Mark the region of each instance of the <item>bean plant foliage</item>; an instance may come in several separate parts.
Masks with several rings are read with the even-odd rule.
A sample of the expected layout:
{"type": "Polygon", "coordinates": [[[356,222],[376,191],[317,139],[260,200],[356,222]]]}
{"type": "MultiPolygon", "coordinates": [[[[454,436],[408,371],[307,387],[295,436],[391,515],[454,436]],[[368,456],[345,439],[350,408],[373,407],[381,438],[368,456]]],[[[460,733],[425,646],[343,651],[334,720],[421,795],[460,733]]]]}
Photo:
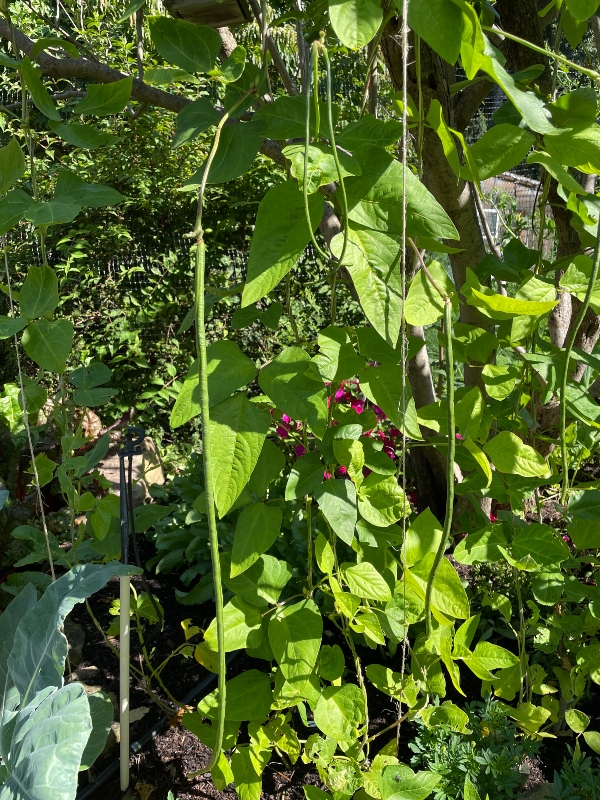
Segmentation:
{"type": "MultiPolygon", "coordinates": [[[[303,24],[304,93],[298,94],[285,67],[261,53],[254,60],[240,44],[224,54],[218,30],[131,6],[161,62],[151,75],[157,85],[216,85],[220,100],[176,94],[121,73],[101,71],[66,38],[28,39],[11,19],[10,3],[1,3],[0,35],[12,44],[0,61],[23,84],[24,110],[0,155],[0,235],[27,223],[38,232],[43,264],[31,266],[19,293],[3,285],[12,305],[0,328],[38,369],[61,380],[60,411],[110,402],[110,370],[98,361],[68,371],[74,325],[62,315],[56,273],[47,263],[45,242],[52,226],[71,222],[83,209],[118,206],[124,194],[63,169],[49,198],[40,199],[29,163],[36,146],[31,114],[73,147],[94,151],[108,143],[100,120],[148,103],[177,112],[173,147],[193,147],[201,140],[207,157],[181,188],[198,196],[198,212],[187,233],[195,260],[195,306],[186,323],[195,329],[197,358],[179,389],[170,420],[174,428],[201,418],[203,490],[193,503],[194,522],[210,545],[216,613],[194,653],[199,662],[218,675],[218,688],[183,716],[183,724],[213,751],[207,767],[218,790],[233,783],[241,800],[259,800],[264,770],[274,752],[315,767],[326,790],[305,786],[307,800],[359,797],[363,800],[423,800],[436,791],[441,774],[399,763],[396,731],[406,722],[468,734],[469,716],[452,697],[465,696],[465,676],[477,681],[525,738],[540,739],[567,728],[600,753],[600,735],[577,705],[600,677],[600,600],[595,581],[600,545],[600,489],[579,472],[597,450],[600,412],[590,388],[600,371],[593,330],[600,313],[598,202],[591,177],[600,171],[597,89],[600,73],[561,54],[560,30],[575,49],[598,5],[577,0],[517,4],[438,0],[412,0],[384,6],[375,0],[331,2],[288,11],[279,25],[303,24]],[[234,181],[265,155],[277,163],[277,179],[259,201],[243,286],[222,291],[204,282],[208,248],[202,217],[214,186],[234,181]],[[486,250],[477,211],[484,181],[516,167],[524,159],[541,167],[540,238],[537,250],[512,237],[486,250]],[[355,51],[382,52],[395,88],[394,117],[385,120],[368,113],[343,126],[331,90],[330,52],[355,51]],[[231,293],[239,297],[238,321],[262,319],[273,330],[287,314],[295,341],[264,363],[247,357],[232,336],[206,342],[207,319],[231,293]],[[329,323],[308,340],[295,328],[291,286],[311,278],[297,267],[309,243],[321,257],[330,304],[329,323]],[[491,564],[504,568],[515,590],[486,591],[477,611],[462,569],[491,564]],[[472,145],[464,139],[466,124],[493,85],[506,96],[491,128],[472,145]],[[399,718],[383,731],[369,726],[369,698],[375,691],[396,701],[399,718]],[[545,46],[541,20],[530,40],[519,38],[521,14],[558,21],[557,46],[545,46]],[[437,394],[424,347],[425,330],[436,329],[445,357],[437,394]],[[47,77],[84,77],[87,91],[76,102],[51,95],[47,77]],[[265,663],[228,679],[224,655],[242,650],[265,663]],[[338,296],[350,290],[363,315],[356,326],[339,325],[338,296]],[[545,258],[542,243],[548,202],[561,235],[556,256],[545,258]],[[578,88],[560,93],[559,73],[569,68],[578,75],[578,88]],[[304,558],[286,557],[286,541],[301,532],[304,558]],[[484,608],[504,633],[490,638],[482,618],[484,608]],[[272,89],[270,75],[276,67],[288,93],[272,89]],[[325,644],[326,630],[340,643],[325,644]]],[[[16,533],[71,570],[37,597],[33,587],[24,588],[1,618],[3,696],[1,798],[74,797],[77,759],[82,765],[97,703],[72,686],[61,687],[64,643],[58,630],[66,607],[100,585],[73,594],[71,584],[88,574],[108,579],[120,569],[91,563],[119,557],[117,498],[92,492],[96,466],[109,444],[101,438],[93,450],[72,417],[62,420],[60,464],[38,454],[30,467],[38,488],[56,476],[71,509],[87,518],[66,552],[35,527],[16,533]],[[34,783],[57,754],[36,746],[42,718],[64,742],[74,740],[68,769],[47,767],[59,787],[46,794],[34,783]],[[52,664],[35,665],[42,603],[52,611],[52,664]]],[[[25,418],[44,403],[40,383],[19,375],[10,407],[25,418]]],[[[140,520],[140,531],[170,512],[165,508],[140,520]]],[[[466,777],[464,798],[479,798],[477,787],[466,777]]]]}

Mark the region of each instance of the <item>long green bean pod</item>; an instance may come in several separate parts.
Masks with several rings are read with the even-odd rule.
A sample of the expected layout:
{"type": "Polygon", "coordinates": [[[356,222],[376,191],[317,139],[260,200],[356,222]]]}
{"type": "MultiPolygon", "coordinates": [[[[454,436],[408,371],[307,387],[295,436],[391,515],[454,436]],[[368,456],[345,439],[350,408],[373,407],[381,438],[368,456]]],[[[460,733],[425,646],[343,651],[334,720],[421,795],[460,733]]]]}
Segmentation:
{"type": "MultiPolygon", "coordinates": [[[[306,111],[305,130],[304,167],[303,174],[303,195],[305,215],[310,234],[311,240],[316,252],[324,259],[329,261],[330,257],[319,245],[314,235],[310,214],[308,198],[308,153],[311,137],[310,127],[311,113],[311,93],[307,90],[305,107],[306,111]]],[[[316,77],[318,68],[318,54],[320,43],[314,41],[311,51],[309,73],[316,77]]],[[[318,80],[313,81],[313,92],[316,108],[318,111],[318,80]]],[[[317,114],[316,119],[316,131],[317,137],[319,130],[319,118],[317,114]]]]}
{"type": "MultiPolygon", "coordinates": [[[[336,145],[332,106],[332,86],[331,65],[327,49],[322,47],[326,68],[327,92],[327,106],[328,124],[330,143],[336,168],[340,190],[344,220],[344,237],[342,249],[338,262],[342,265],[348,242],[348,209],[347,198],[343,175],[336,145]]],[[[335,294],[335,283],[332,288],[335,294]]]]}
{"type": "Polygon", "coordinates": [[[195,268],[195,320],[200,396],[203,461],[205,487],[205,491],[214,592],[218,658],[218,703],[217,724],[214,748],[207,766],[189,775],[193,777],[210,772],[218,761],[222,749],[225,721],[226,699],[226,664],[224,618],[224,603],[219,552],[219,545],[213,487],[214,481],[210,439],[210,423],[207,364],[207,347],[205,325],[205,245],[202,226],[202,216],[205,190],[211,166],[218,148],[222,130],[229,118],[254,90],[250,90],[221,118],[216,129],[214,139],[206,161],[199,192],[197,215],[193,235],[196,239],[195,268]]]}
{"type": "Polygon", "coordinates": [[[431,633],[431,598],[434,581],[450,537],[453,516],[454,498],[454,473],[455,443],[454,380],[454,370],[452,332],[452,305],[449,297],[444,297],[444,324],[446,336],[446,359],[447,403],[448,444],[447,455],[447,487],[445,516],[442,539],[437,550],[428,579],[425,597],[425,614],[428,639],[431,633]]]}

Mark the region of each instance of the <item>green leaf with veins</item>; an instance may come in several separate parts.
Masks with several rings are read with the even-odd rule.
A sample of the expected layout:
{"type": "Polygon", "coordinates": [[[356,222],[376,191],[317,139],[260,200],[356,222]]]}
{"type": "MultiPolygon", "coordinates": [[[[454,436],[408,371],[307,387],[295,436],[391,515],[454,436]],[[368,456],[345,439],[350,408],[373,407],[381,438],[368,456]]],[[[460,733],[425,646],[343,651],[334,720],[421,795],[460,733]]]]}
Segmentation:
{"type": "MultiPolygon", "coordinates": [[[[535,142],[535,137],[526,130],[510,124],[497,124],[490,129],[470,147],[470,154],[477,167],[479,180],[482,181],[512,169],[522,162],[535,142]]],[[[474,180],[469,167],[466,165],[461,168],[460,177],[468,180],[474,180]]]]}
{"type": "MultiPolygon", "coordinates": [[[[322,186],[338,181],[338,174],[332,150],[329,146],[321,143],[309,145],[308,151],[307,186],[308,193],[314,193],[322,186]]],[[[303,144],[291,144],[283,149],[283,153],[290,163],[290,171],[292,175],[302,187],[304,183],[304,158],[305,148],[303,144]]],[[[343,177],[361,174],[361,168],[357,160],[350,155],[340,150],[337,154],[343,177]]]]}
{"type": "MultiPolygon", "coordinates": [[[[211,407],[221,402],[237,390],[251,382],[256,375],[256,368],[253,362],[243,354],[237,344],[230,340],[224,339],[212,343],[207,349],[207,372],[209,403],[211,407]]],[[[198,371],[198,363],[196,359],[189,369],[171,412],[170,424],[173,428],[181,426],[200,414],[200,393],[198,371]]]]}
{"type": "Polygon", "coordinates": [[[358,564],[353,564],[345,563],[340,566],[345,580],[351,593],[359,597],[382,602],[388,601],[392,599],[392,594],[389,586],[385,579],[370,562],[364,561],[358,564]]]}
{"type": "Polygon", "coordinates": [[[46,227],[51,225],[68,223],[74,220],[81,210],[81,205],[70,197],[66,197],[42,203],[32,203],[24,215],[26,219],[32,223],[35,227],[46,227]]]}
{"type": "Polygon", "coordinates": [[[247,570],[262,555],[269,549],[279,536],[282,520],[282,514],[279,508],[261,503],[256,503],[245,508],[241,513],[237,521],[231,556],[231,566],[230,577],[234,578],[247,570]]]}
{"type": "Polygon", "coordinates": [[[218,123],[220,116],[208,98],[204,97],[200,97],[184,108],[180,111],[177,117],[175,134],[172,145],[175,149],[176,148],[191,141],[210,127],[218,123]]]}
{"type": "MultiPolygon", "coordinates": [[[[258,647],[262,639],[262,615],[260,610],[255,606],[248,603],[239,597],[235,597],[224,607],[223,616],[225,643],[225,652],[230,652],[248,647],[258,647]]],[[[218,651],[216,620],[214,618],[206,632],[204,640],[208,648],[214,652],[218,651]]]]}
{"type": "Polygon", "coordinates": [[[286,487],[285,495],[286,502],[293,499],[299,499],[307,495],[311,495],[323,482],[324,465],[318,452],[312,451],[307,453],[300,458],[292,465],[286,487]]]}
{"type": "MultiPolygon", "coordinates": [[[[226,126],[222,132],[217,150],[211,165],[207,182],[211,185],[229,182],[241,176],[250,168],[262,144],[264,138],[263,125],[259,122],[254,121],[226,126]]],[[[181,191],[196,190],[201,184],[206,163],[185,181],[181,191]]]]}
{"type": "Polygon", "coordinates": [[[372,40],[378,30],[383,18],[383,13],[380,3],[369,0],[328,0],[330,21],[335,33],[343,45],[353,50],[361,49],[372,40]]]}
{"type": "Polygon", "coordinates": [[[19,68],[25,83],[33,101],[37,108],[49,119],[57,122],[61,122],[61,117],[48,91],[44,85],[40,77],[41,70],[31,62],[28,56],[25,56],[20,63],[19,68]]]}
{"type": "MultiPolygon", "coordinates": [[[[277,98],[272,102],[264,105],[256,111],[254,119],[265,123],[265,136],[278,140],[305,138],[306,103],[304,94],[292,97],[282,96],[277,98]]],[[[320,122],[320,131],[324,134],[327,124],[327,104],[319,100],[320,122]]],[[[314,112],[311,108],[311,136],[316,137],[317,133],[315,129],[316,121],[314,112]]],[[[339,107],[333,103],[332,108],[333,122],[335,126],[339,113],[339,107]]]]}
{"type": "MultiPolygon", "coordinates": [[[[228,680],[226,684],[226,720],[230,722],[238,722],[252,720],[263,720],[268,714],[273,698],[270,679],[268,675],[255,669],[250,669],[237,676],[228,680]]],[[[199,714],[213,720],[217,718],[218,698],[218,690],[216,689],[201,700],[198,705],[199,714]]]]}
{"type": "Polygon", "coordinates": [[[114,135],[104,131],[99,130],[90,125],[86,125],[74,123],[67,124],[54,122],[49,122],[49,126],[55,134],[68,143],[76,147],[84,149],[96,149],[115,142],[119,141],[120,137],[114,135]]]}
{"type": "Polygon", "coordinates": [[[87,96],[78,102],[73,109],[74,113],[83,115],[110,116],[120,113],[128,103],[131,96],[133,81],[132,76],[106,84],[87,84],[87,96]]]}
{"type": "Polygon", "coordinates": [[[318,344],[320,352],[314,359],[318,366],[321,374],[325,380],[337,384],[344,380],[351,378],[363,369],[365,365],[364,359],[357,355],[346,330],[332,325],[321,330],[318,335],[318,344]]]}
{"type": "Polygon", "coordinates": [[[526,477],[547,477],[551,476],[551,470],[546,460],[535,450],[530,446],[523,443],[516,434],[508,431],[502,431],[484,445],[484,451],[491,459],[497,470],[504,473],[519,475],[526,477]]]}
{"type": "Polygon", "coordinates": [[[475,533],[470,534],[459,542],[453,553],[455,560],[460,563],[469,565],[475,563],[493,563],[501,560],[503,556],[498,549],[498,545],[506,547],[507,541],[500,525],[490,525],[475,533]]]}
{"type": "Polygon", "coordinates": [[[321,644],[323,629],[323,621],[318,608],[312,599],[306,599],[296,603],[280,608],[272,615],[268,631],[269,641],[276,660],[285,679],[289,681],[307,677],[312,671],[316,663],[321,644]]]}
{"type": "Polygon", "coordinates": [[[0,235],[4,235],[23,219],[32,206],[36,204],[33,198],[20,189],[13,189],[6,194],[0,201],[0,235]]]}
{"type": "Polygon", "coordinates": [[[306,351],[298,347],[288,347],[260,371],[258,381],[262,390],[279,409],[294,419],[307,421],[312,431],[320,438],[324,435],[327,422],[327,391],[320,376],[317,364],[312,361],[306,351]]]}
{"type": "Polygon", "coordinates": [[[22,337],[23,347],[28,356],[39,366],[49,371],[61,374],[65,371],[67,359],[70,353],[72,346],[74,328],[71,321],[65,319],[50,321],[42,319],[32,322],[25,330],[22,337]]]}
{"type": "Polygon", "coordinates": [[[181,19],[175,19],[164,16],[154,16],[149,18],[150,34],[154,45],[165,61],[191,73],[206,73],[213,69],[222,45],[221,38],[216,30],[208,26],[194,24],[181,19]]]}
{"type": "Polygon", "coordinates": [[[25,169],[25,159],[20,146],[16,138],[12,137],[7,145],[0,149],[0,195],[4,195],[10,188],[12,184],[20,178],[25,169]]]}
{"type": "Polygon", "coordinates": [[[213,463],[215,484],[213,488],[216,506],[220,517],[224,516],[237,499],[248,482],[260,455],[270,424],[270,414],[257,406],[240,393],[221,402],[211,409],[210,420],[211,455],[213,463]]]}
{"type": "Polygon", "coordinates": [[[442,238],[459,239],[458,232],[448,215],[432,195],[409,169],[406,173],[406,199],[403,190],[403,169],[401,164],[380,147],[366,146],[356,150],[355,155],[361,165],[362,176],[348,178],[345,182],[349,211],[349,219],[360,226],[381,231],[391,236],[401,236],[403,232],[403,207],[405,198],[407,207],[406,224],[407,236],[423,236],[438,239],[442,238]]]}
{"type": "Polygon", "coordinates": [[[20,292],[19,298],[21,313],[30,319],[36,319],[52,312],[59,305],[58,284],[58,279],[54,270],[45,264],[39,267],[35,266],[30,267],[20,292]]]}
{"type": "Polygon", "coordinates": [[[273,605],[277,603],[283,589],[292,577],[292,571],[290,565],[286,562],[264,554],[243,573],[234,578],[230,578],[230,571],[231,557],[229,553],[221,553],[221,560],[223,575],[223,581],[228,589],[250,604],[263,608],[270,604],[273,605]]]}
{"type": "MultiPolygon", "coordinates": [[[[398,340],[402,317],[402,289],[399,269],[400,249],[397,240],[380,231],[350,227],[347,246],[343,262],[352,280],[365,315],[377,332],[390,346],[395,347],[398,340]]],[[[343,247],[343,233],[334,236],[331,245],[332,252],[339,258],[343,247]]]]}
{"type": "Polygon", "coordinates": [[[410,513],[410,506],[395,476],[383,476],[373,472],[363,480],[358,495],[358,510],[363,518],[377,527],[386,527],[398,521],[410,513]]]}
{"type": "MultiPolygon", "coordinates": [[[[305,215],[303,197],[295,181],[286,181],[272,187],[261,201],[259,206],[254,233],[250,247],[246,283],[242,296],[242,307],[248,306],[268,294],[287,274],[298,262],[311,238],[305,215]]],[[[312,229],[316,230],[323,216],[324,200],[322,196],[316,194],[309,197],[309,210],[312,229]]]]}
{"type": "Polygon", "coordinates": [[[442,317],[444,312],[444,299],[440,294],[451,298],[453,309],[458,309],[458,299],[455,286],[440,263],[433,260],[427,267],[427,273],[422,267],[415,275],[411,282],[406,299],[405,310],[406,321],[411,325],[422,326],[432,324],[442,317]],[[439,290],[434,286],[431,279],[434,281],[439,290]]]}
{"type": "Polygon", "coordinates": [[[315,491],[315,497],[322,513],[334,532],[348,545],[352,545],[357,516],[356,490],[353,483],[344,479],[330,479],[323,482],[315,491]]]}
{"type": "MultiPolygon", "coordinates": [[[[447,559],[442,558],[433,582],[431,600],[434,613],[436,609],[444,615],[449,615],[455,618],[466,619],[470,616],[468,599],[457,572],[447,559]]],[[[408,585],[412,586],[423,599],[435,557],[435,553],[429,552],[421,561],[407,571],[408,585]]]]}

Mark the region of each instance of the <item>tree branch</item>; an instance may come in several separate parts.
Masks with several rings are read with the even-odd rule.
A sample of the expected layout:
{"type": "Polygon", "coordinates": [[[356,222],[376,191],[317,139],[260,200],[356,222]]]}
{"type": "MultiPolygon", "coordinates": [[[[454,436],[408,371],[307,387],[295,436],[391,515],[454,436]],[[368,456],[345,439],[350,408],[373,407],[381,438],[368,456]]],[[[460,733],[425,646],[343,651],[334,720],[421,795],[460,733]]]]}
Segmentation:
{"type": "MultiPolygon", "coordinates": [[[[58,59],[45,53],[38,55],[37,62],[45,76],[57,79],[69,79],[78,78],[98,83],[111,83],[130,76],[104,64],[80,57],[58,59]]],[[[144,108],[149,105],[156,106],[177,113],[190,104],[191,100],[181,95],[177,95],[151,86],[134,77],[131,97],[141,103],[144,108]]],[[[281,166],[285,166],[286,161],[279,143],[266,138],[261,146],[260,152],[281,166]]],[[[17,47],[27,55],[31,56],[34,44],[32,40],[18,29],[14,28],[14,36],[17,47]]],[[[12,42],[11,30],[7,20],[0,16],[0,37],[12,42]]],[[[74,91],[65,91],[53,95],[56,100],[84,96],[86,92],[74,91]]]]}
{"type": "MultiPolygon", "coordinates": [[[[280,52],[267,26],[265,38],[266,44],[273,61],[273,63],[278,72],[289,95],[294,96],[298,94],[295,84],[287,69],[280,52]]],[[[248,0],[259,26],[262,18],[261,8],[257,0],[248,0]]]]}
{"type": "MultiPolygon", "coordinates": [[[[37,57],[37,62],[45,76],[57,79],[69,79],[78,78],[98,83],[111,83],[130,76],[118,70],[101,63],[83,57],[58,59],[44,52],[37,57]]],[[[149,85],[138,79],[134,78],[131,96],[134,100],[161,107],[177,113],[192,102],[183,96],[173,94],[149,85]]],[[[19,29],[13,27],[13,32],[16,45],[20,50],[30,57],[35,43],[19,29]]],[[[5,18],[0,17],[0,37],[10,42],[12,38],[10,25],[5,18]]]]}

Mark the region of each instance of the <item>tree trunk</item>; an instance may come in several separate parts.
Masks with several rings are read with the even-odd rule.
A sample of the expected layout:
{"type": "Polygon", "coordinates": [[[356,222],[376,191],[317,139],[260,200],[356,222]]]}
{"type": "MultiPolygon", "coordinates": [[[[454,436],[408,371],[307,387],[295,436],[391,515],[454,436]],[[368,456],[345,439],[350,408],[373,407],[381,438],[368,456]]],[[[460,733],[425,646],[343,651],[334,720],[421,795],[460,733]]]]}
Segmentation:
{"type": "MultiPolygon", "coordinates": [[[[460,287],[465,283],[467,267],[473,269],[486,255],[483,236],[478,220],[475,202],[468,182],[458,180],[446,158],[439,138],[433,130],[425,128],[423,139],[423,183],[447,212],[459,232],[461,252],[450,256],[455,286],[460,287]]],[[[449,89],[454,80],[455,70],[421,41],[421,85],[425,118],[432,100],[440,101],[446,123],[453,128],[457,123],[454,102],[449,89]]],[[[389,24],[382,39],[382,48],[393,83],[399,91],[402,87],[402,54],[397,42],[401,23],[398,19],[393,19],[389,24]]],[[[474,307],[462,303],[460,315],[461,322],[486,328],[490,327],[489,321],[474,307]]],[[[415,64],[411,64],[408,71],[408,93],[418,107],[419,89],[415,64]]],[[[482,386],[481,375],[481,365],[465,366],[465,384],[482,386]]],[[[482,100],[483,96],[478,96],[478,103],[482,100]]],[[[484,91],[489,91],[489,84],[484,91]]]]}

